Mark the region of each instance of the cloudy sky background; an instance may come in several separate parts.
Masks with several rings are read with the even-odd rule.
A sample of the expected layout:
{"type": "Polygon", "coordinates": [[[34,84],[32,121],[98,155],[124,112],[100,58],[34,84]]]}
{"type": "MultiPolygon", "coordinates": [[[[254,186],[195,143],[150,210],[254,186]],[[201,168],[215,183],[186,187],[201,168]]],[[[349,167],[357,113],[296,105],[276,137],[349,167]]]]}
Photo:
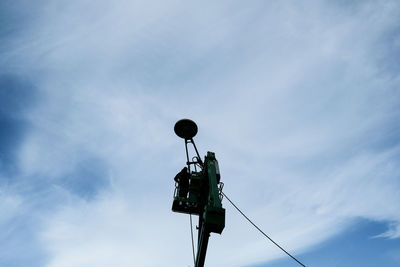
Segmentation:
{"type": "MultiPolygon", "coordinates": [[[[214,150],[219,161],[226,194],[233,200],[263,229],[308,266],[398,266],[400,262],[400,59],[400,5],[398,1],[225,1],[196,3],[185,1],[47,1],[2,0],[0,4],[0,198],[0,266],[76,266],[193,266],[188,216],[171,212],[174,176],[183,166],[185,158],[183,141],[173,134],[174,123],[181,118],[192,118],[200,129],[196,139],[201,155],[214,150]]],[[[227,211],[226,227],[222,235],[211,235],[206,262],[207,266],[297,266],[294,262],[267,241],[224,200],[227,211]]]]}

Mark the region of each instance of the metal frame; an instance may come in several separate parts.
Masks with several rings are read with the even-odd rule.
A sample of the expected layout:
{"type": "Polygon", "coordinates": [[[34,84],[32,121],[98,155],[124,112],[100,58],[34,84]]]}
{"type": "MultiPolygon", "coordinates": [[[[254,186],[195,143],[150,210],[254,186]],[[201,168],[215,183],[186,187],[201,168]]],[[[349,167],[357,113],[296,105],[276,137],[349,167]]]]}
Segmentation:
{"type": "Polygon", "coordinates": [[[213,152],[208,152],[203,162],[202,162],[196,146],[193,139],[185,139],[185,146],[188,170],[190,175],[189,192],[186,198],[178,197],[179,185],[177,182],[175,189],[172,211],[189,214],[199,215],[198,232],[198,241],[197,252],[195,262],[195,267],[203,267],[204,265],[209,238],[211,233],[217,233],[221,234],[225,226],[225,210],[222,206],[222,196],[221,192],[224,184],[220,181],[220,177],[218,163],[213,152]],[[189,161],[188,143],[191,143],[194,147],[197,155],[193,161],[189,161]],[[195,165],[195,171],[190,171],[190,165],[195,165]],[[201,171],[197,171],[196,165],[200,165],[201,171]]]}

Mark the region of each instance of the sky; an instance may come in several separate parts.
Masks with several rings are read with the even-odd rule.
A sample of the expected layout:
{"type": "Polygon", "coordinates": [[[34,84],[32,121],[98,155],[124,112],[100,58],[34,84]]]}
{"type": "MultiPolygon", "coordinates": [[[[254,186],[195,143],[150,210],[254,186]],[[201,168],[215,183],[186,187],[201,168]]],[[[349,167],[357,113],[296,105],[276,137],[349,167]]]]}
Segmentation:
{"type": "MultiPolygon", "coordinates": [[[[0,228],[0,266],[62,267],[113,266],[193,266],[189,216],[171,212],[174,188],[173,176],[185,165],[184,141],[173,134],[173,126],[178,119],[187,118],[194,120],[200,128],[195,140],[201,156],[212,150],[218,159],[225,193],[265,232],[307,266],[400,266],[400,3],[394,0],[368,1],[201,1],[68,0],[1,0],[0,5],[0,228]]],[[[211,234],[205,266],[240,267],[299,266],[256,230],[224,199],[226,226],[222,234],[211,234]]]]}

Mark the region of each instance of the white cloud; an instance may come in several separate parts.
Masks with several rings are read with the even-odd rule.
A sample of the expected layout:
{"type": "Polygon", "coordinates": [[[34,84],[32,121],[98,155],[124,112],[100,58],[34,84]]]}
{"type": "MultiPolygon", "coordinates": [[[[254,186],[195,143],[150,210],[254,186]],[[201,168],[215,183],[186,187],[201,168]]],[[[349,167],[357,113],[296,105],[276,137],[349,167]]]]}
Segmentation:
{"type": "Polygon", "coordinates": [[[149,202],[147,206],[136,204],[141,202],[131,197],[114,196],[105,197],[93,203],[76,203],[63,209],[49,221],[49,227],[44,234],[44,242],[53,256],[50,260],[48,266],[86,266],[90,265],[103,266],[109,266],[113,265],[124,266],[161,266],[168,260],[174,259],[171,263],[182,265],[187,264],[188,257],[180,257],[181,250],[190,252],[190,249],[184,249],[184,243],[181,248],[176,244],[182,238],[170,230],[183,225],[180,219],[171,215],[168,208],[162,210],[149,202]]]}
{"type": "Polygon", "coordinates": [[[4,190],[0,190],[0,209],[2,212],[0,216],[0,225],[4,225],[10,221],[8,220],[10,220],[18,214],[22,202],[21,198],[15,195],[10,194],[4,190]]]}
{"type": "MultiPolygon", "coordinates": [[[[23,42],[27,43],[8,53],[14,64],[27,63],[18,69],[25,74],[34,70],[35,81],[45,97],[28,117],[33,126],[19,152],[19,165],[27,176],[37,174],[59,180],[87,154],[93,154],[105,160],[109,167],[112,186],[91,201],[71,200],[56,213],[49,215],[43,234],[43,241],[50,254],[49,266],[177,266],[191,263],[188,218],[169,212],[173,186],[172,178],[184,162],[183,143],[173,136],[172,126],[177,119],[188,117],[198,122],[200,129],[197,141],[203,155],[207,149],[215,151],[219,160],[227,194],[234,200],[264,229],[290,251],[302,252],[338,233],[356,218],[400,222],[398,153],[397,140],[388,140],[398,112],[398,73],[384,72],[379,58],[391,56],[377,54],[384,45],[384,38],[397,23],[399,5],[392,1],[367,3],[346,7],[325,3],[248,4],[226,3],[200,6],[179,2],[122,2],[115,4],[67,1],[47,5],[23,42]]],[[[284,256],[255,232],[224,202],[228,210],[226,228],[222,236],[212,235],[207,260],[213,266],[242,266],[284,256]]],[[[380,236],[398,238],[398,226],[380,236]]]]}

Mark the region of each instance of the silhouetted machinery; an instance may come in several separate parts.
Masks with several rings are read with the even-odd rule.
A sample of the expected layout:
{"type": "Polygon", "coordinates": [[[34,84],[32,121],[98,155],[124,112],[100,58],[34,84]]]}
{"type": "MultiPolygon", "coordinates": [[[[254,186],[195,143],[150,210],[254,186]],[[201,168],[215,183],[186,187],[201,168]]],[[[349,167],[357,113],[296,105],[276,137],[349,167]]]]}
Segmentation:
{"type": "Polygon", "coordinates": [[[197,133],[198,129],[196,124],[192,120],[186,119],[181,119],[175,125],[174,130],[177,135],[185,140],[185,145],[187,161],[186,166],[174,177],[175,183],[176,181],[172,211],[189,214],[199,215],[198,231],[198,239],[197,254],[195,260],[195,267],[203,267],[204,265],[208,242],[211,232],[221,234],[225,226],[225,210],[221,205],[223,184],[220,180],[220,173],[218,163],[213,152],[207,152],[203,163],[200,157],[193,138],[197,133]],[[189,160],[188,143],[192,144],[196,152],[196,156],[189,160]]]}

